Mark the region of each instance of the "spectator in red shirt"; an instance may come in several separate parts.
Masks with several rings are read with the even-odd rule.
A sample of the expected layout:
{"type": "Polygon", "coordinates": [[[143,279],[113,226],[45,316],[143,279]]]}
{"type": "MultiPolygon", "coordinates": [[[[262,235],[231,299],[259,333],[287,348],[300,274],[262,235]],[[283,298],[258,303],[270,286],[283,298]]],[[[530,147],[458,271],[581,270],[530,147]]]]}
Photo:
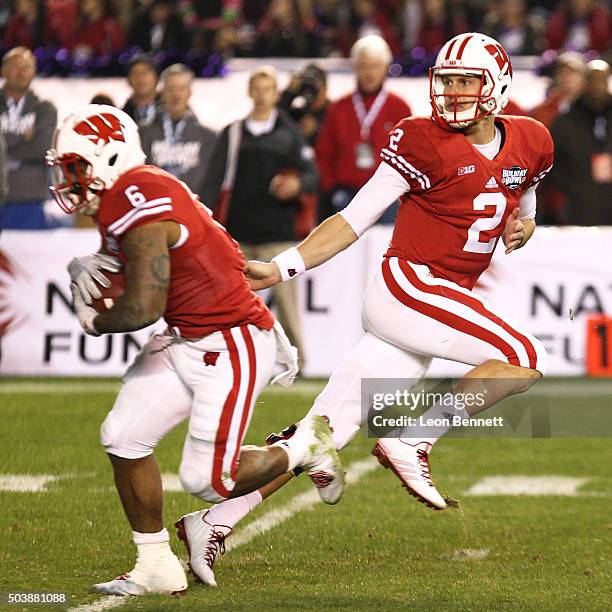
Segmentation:
{"type": "Polygon", "coordinates": [[[10,18],[3,33],[3,49],[8,49],[19,46],[33,50],[38,47],[46,46],[55,41],[55,37],[47,19],[46,8],[44,0],[17,0],[14,13],[10,18]]]}
{"type": "Polygon", "coordinates": [[[119,22],[114,16],[109,0],[80,0],[78,18],[72,37],[70,47],[74,52],[86,55],[99,55],[119,52],[125,45],[125,39],[122,27],[119,22]]]}
{"type": "Polygon", "coordinates": [[[610,12],[602,6],[597,4],[595,0],[568,0],[560,5],[553,13],[549,21],[546,38],[548,43],[548,47],[554,49],[570,49],[581,52],[591,50],[602,52],[606,51],[610,45],[610,12]]]}
{"type": "Polygon", "coordinates": [[[357,83],[355,91],[330,104],[326,112],[315,148],[320,173],[322,194],[319,217],[325,218],[344,208],[360,188],[369,180],[379,163],[379,153],[386,141],[389,132],[398,121],[411,114],[410,107],[403,99],[385,89],[384,84],[391,59],[391,51],[387,43],[375,34],[360,39],[353,45],[351,52],[357,83]]]}

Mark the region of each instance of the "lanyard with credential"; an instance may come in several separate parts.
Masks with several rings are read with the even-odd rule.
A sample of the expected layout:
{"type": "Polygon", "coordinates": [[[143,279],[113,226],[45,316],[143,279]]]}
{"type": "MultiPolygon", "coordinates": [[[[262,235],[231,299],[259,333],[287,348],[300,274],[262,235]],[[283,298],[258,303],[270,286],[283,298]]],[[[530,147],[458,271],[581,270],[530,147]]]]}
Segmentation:
{"type": "Polygon", "coordinates": [[[365,105],[362,97],[359,92],[355,92],[352,97],[353,106],[360,125],[360,133],[362,141],[367,142],[369,139],[371,127],[379,114],[387,98],[387,92],[381,89],[369,110],[366,113],[365,105]]]}
{"type": "Polygon", "coordinates": [[[13,98],[7,98],[7,104],[9,123],[9,127],[10,131],[15,132],[25,103],[25,97],[23,97],[16,103],[13,98]]]}
{"type": "Polygon", "coordinates": [[[186,123],[186,118],[184,118],[179,121],[173,130],[172,121],[168,115],[164,113],[163,122],[164,136],[166,141],[172,145],[176,143],[181,141],[182,136],[186,123]]]}

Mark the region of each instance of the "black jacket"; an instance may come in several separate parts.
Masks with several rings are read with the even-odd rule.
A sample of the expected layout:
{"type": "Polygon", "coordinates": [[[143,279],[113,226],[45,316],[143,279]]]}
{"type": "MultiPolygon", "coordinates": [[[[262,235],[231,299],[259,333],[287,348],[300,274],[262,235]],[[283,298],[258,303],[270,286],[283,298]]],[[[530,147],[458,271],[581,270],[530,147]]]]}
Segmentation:
{"type": "MultiPolygon", "coordinates": [[[[303,193],[316,193],[318,186],[318,174],[312,149],[305,143],[296,124],[280,111],[272,131],[258,136],[251,134],[243,122],[235,179],[225,225],[232,236],[240,242],[247,244],[262,244],[274,242],[288,242],[296,240],[295,223],[299,205],[298,199],[291,201],[280,201],[269,193],[271,179],[282,171],[294,170],[300,175],[303,193]]],[[[224,176],[227,156],[229,125],[220,134],[213,151],[202,190],[203,202],[213,208],[219,197],[224,176]]]]}
{"type": "Polygon", "coordinates": [[[601,111],[593,111],[582,96],[575,102],[566,114],[560,115],[553,124],[551,131],[555,147],[555,164],[551,172],[550,183],[568,199],[564,213],[564,221],[571,225],[612,225],[612,181],[596,180],[592,173],[597,166],[597,155],[605,154],[612,155],[612,96],[601,111]]]}

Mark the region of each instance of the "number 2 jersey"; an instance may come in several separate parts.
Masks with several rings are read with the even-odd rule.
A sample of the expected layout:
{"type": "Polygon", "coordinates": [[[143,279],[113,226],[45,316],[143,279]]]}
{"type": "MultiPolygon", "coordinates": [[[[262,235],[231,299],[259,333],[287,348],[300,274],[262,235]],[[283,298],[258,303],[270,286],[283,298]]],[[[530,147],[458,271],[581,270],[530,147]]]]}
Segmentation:
{"type": "Polygon", "coordinates": [[[250,288],[243,272],[244,259],[238,245],[220,225],[213,220],[207,208],[203,206],[183,183],[165,171],[152,166],[140,166],[123,173],[111,189],[103,194],[95,219],[105,248],[125,263],[125,256],[121,250],[120,241],[127,232],[144,224],[162,221],[173,221],[180,225],[180,238],[169,250],[171,272],[166,309],[163,316],[168,325],[179,330],[181,336],[187,338],[199,338],[220,330],[250,324],[269,331],[274,323],[273,316],[263,302],[250,288]]]}
{"type": "Polygon", "coordinates": [[[409,190],[402,197],[391,242],[386,257],[396,256],[417,264],[426,264],[433,275],[455,282],[468,289],[472,288],[481,274],[488,266],[495,247],[504,229],[507,218],[519,204],[521,196],[540,182],[551,168],[553,160],[553,143],[548,130],[540,123],[528,117],[499,116],[494,121],[503,138],[499,153],[491,160],[480,153],[461,132],[442,127],[427,117],[410,117],[397,124],[381,154],[383,160],[402,175],[409,184],[409,190]]]}

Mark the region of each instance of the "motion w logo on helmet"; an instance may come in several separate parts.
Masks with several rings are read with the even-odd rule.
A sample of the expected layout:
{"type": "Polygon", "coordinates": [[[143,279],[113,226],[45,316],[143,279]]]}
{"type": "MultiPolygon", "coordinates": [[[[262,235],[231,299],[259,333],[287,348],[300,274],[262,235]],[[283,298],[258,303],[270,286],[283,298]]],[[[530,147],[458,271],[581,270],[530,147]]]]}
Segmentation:
{"type": "Polygon", "coordinates": [[[486,44],[485,48],[491,55],[497,63],[502,74],[506,72],[512,77],[512,68],[511,63],[507,54],[504,48],[500,45],[490,44],[486,44]]]}
{"type": "Polygon", "coordinates": [[[125,139],[120,121],[117,117],[109,113],[102,113],[102,114],[90,116],[74,127],[75,132],[90,139],[96,145],[100,143],[108,144],[111,140],[125,142],[125,139]]]}

